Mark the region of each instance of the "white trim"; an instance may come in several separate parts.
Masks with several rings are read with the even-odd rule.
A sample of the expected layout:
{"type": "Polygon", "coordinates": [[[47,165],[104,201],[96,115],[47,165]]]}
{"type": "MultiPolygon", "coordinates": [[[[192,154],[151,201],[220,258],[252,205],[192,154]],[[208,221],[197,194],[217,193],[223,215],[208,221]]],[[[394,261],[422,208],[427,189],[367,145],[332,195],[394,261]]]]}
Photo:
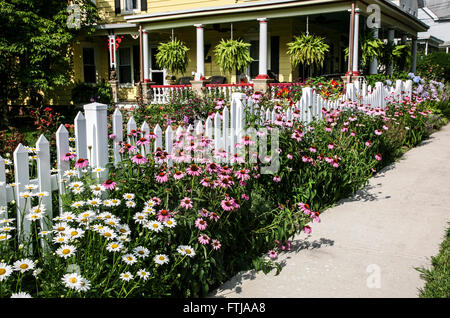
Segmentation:
{"type": "Polygon", "coordinates": [[[124,15],[133,14],[137,14],[141,12],[141,2],[140,0],[136,0],[136,7],[135,9],[127,10],[125,9],[128,1],[134,1],[132,0],[121,0],[121,14],[124,15]]]}

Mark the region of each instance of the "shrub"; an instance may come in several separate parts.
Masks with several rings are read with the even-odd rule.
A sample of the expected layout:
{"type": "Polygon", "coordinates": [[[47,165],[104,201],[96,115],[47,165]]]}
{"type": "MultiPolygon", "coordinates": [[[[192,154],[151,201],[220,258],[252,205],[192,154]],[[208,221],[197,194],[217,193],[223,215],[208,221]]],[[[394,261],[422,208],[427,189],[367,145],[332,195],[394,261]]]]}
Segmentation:
{"type": "Polygon", "coordinates": [[[100,84],[96,84],[94,85],[86,83],[79,82],[75,84],[75,86],[72,90],[72,101],[76,104],[84,104],[88,103],[97,102],[110,105],[113,101],[111,87],[109,83],[103,80],[100,84]]]}
{"type": "Polygon", "coordinates": [[[431,79],[438,81],[443,81],[447,82],[450,81],[450,55],[444,52],[436,51],[426,55],[419,56],[417,63],[417,71],[418,75],[431,79]]]}

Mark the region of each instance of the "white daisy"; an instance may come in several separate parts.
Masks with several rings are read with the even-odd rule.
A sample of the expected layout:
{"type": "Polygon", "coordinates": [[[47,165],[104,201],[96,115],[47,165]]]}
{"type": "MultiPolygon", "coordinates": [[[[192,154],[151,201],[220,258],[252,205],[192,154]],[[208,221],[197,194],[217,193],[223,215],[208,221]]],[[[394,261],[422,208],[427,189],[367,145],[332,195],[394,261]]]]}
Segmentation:
{"type": "Polygon", "coordinates": [[[64,212],[61,216],[64,220],[68,221],[72,221],[76,219],[76,215],[74,213],[70,212],[64,212]]]}
{"type": "Polygon", "coordinates": [[[69,178],[77,175],[77,171],[75,170],[67,170],[65,171],[63,176],[65,177],[69,177],[69,178]]]}
{"type": "Polygon", "coordinates": [[[124,199],[127,200],[133,200],[135,198],[135,194],[131,193],[125,193],[123,196],[124,199]]]}
{"type": "MultiPolygon", "coordinates": [[[[133,217],[133,218],[135,221],[135,223],[143,225],[144,224],[147,222],[147,215],[143,213],[135,213],[133,217]]],[[[130,202],[132,201],[127,201],[130,202]]]]}
{"type": "Polygon", "coordinates": [[[87,200],[87,204],[91,205],[92,206],[97,207],[101,205],[102,204],[102,200],[98,198],[95,198],[91,200],[87,200]]]}
{"type": "Polygon", "coordinates": [[[15,229],[15,227],[5,226],[0,228],[0,232],[10,232],[15,229]]]}
{"type": "Polygon", "coordinates": [[[98,215],[103,219],[110,219],[114,217],[115,216],[110,213],[110,212],[104,211],[106,212],[102,212],[101,214],[98,215]]]}
{"type": "Polygon", "coordinates": [[[111,207],[112,205],[111,200],[104,200],[103,203],[104,206],[107,207],[111,207]]]}
{"type": "Polygon", "coordinates": [[[26,190],[30,191],[34,190],[38,188],[38,186],[34,184],[28,184],[24,186],[26,190]]]}
{"type": "Polygon", "coordinates": [[[9,159],[4,159],[5,166],[6,165],[12,165],[12,161],[9,159]]]}
{"type": "Polygon", "coordinates": [[[42,230],[44,231],[40,231],[38,234],[39,236],[44,237],[50,234],[52,232],[50,231],[42,230]]]}
{"type": "Polygon", "coordinates": [[[92,170],[93,172],[97,172],[97,173],[105,171],[105,168],[98,167],[92,170]]]}
{"type": "Polygon", "coordinates": [[[44,204],[40,204],[40,205],[33,207],[28,211],[31,213],[42,213],[46,211],[45,205],[44,204]]]}
{"type": "Polygon", "coordinates": [[[75,228],[69,228],[64,232],[65,234],[65,236],[67,236],[71,238],[71,239],[75,239],[83,237],[85,232],[81,229],[75,228]]]}
{"type": "Polygon", "coordinates": [[[90,281],[82,277],[81,279],[80,288],[79,286],[79,291],[85,292],[89,290],[91,286],[91,285],[90,281]]]}
{"type": "Polygon", "coordinates": [[[84,201],[76,201],[72,203],[71,206],[71,207],[75,208],[79,208],[82,207],[85,203],[84,201]]]}
{"type": "Polygon", "coordinates": [[[119,199],[110,199],[112,207],[113,206],[119,206],[121,202],[119,199]]]}
{"type": "Polygon", "coordinates": [[[117,235],[111,228],[107,227],[106,227],[102,229],[98,232],[103,236],[105,237],[109,240],[112,240],[116,238],[117,236],[117,235]]]}
{"type": "Polygon", "coordinates": [[[119,240],[122,242],[130,242],[131,240],[131,238],[130,237],[126,235],[123,235],[119,237],[119,240]]]}
{"type": "Polygon", "coordinates": [[[69,228],[68,224],[65,222],[61,222],[54,224],[52,228],[55,233],[61,233],[65,232],[67,228],[69,228]]]}
{"type": "Polygon", "coordinates": [[[167,255],[163,254],[159,254],[154,257],[155,264],[156,263],[162,265],[168,263],[169,261],[169,259],[167,255]]]}
{"type": "Polygon", "coordinates": [[[13,266],[15,271],[19,271],[22,273],[26,272],[26,271],[34,269],[35,266],[34,261],[33,261],[29,259],[22,259],[17,261],[13,264],[13,266]]]}
{"type": "Polygon", "coordinates": [[[76,290],[80,290],[82,281],[83,280],[82,276],[76,273],[68,273],[63,276],[62,279],[63,282],[66,287],[76,290]]]}
{"type": "Polygon", "coordinates": [[[9,276],[10,276],[13,271],[12,267],[9,265],[5,263],[0,263],[0,282],[1,282],[9,276]]]}
{"type": "Polygon", "coordinates": [[[76,252],[76,248],[74,246],[70,245],[63,245],[58,249],[56,251],[57,255],[61,257],[66,259],[72,256],[76,252]]]}
{"type": "Polygon", "coordinates": [[[27,220],[32,221],[30,222],[36,221],[42,219],[45,214],[42,212],[38,212],[34,213],[29,213],[25,216],[27,220]]]}
{"type": "Polygon", "coordinates": [[[39,192],[35,193],[35,196],[39,198],[46,197],[48,197],[50,195],[49,192],[43,191],[44,192],[39,192]]]}
{"type": "Polygon", "coordinates": [[[191,246],[185,245],[181,245],[177,248],[177,252],[184,256],[185,255],[186,255],[192,258],[193,257],[195,256],[195,252],[193,248],[191,246]]]}
{"type": "Polygon", "coordinates": [[[141,269],[136,273],[137,276],[145,281],[148,280],[148,279],[150,276],[149,272],[145,271],[147,270],[141,269]]]}
{"type": "Polygon", "coordinates": [[[161,223],[157,221],[149,221],[151,222],[147,222],[144,226],[146,228],[156,232],[159,232],[163,230],[163,227],[161,223]]]}
{"type": "Polygon", "coordinates": [[[53,238],[53,242],[56,243],[61,244],[66,243],[70,241],[69,237],[65,236],[64,236],[60,234],[61,235],[58,235],[53,238]]]}
{"type": "Polygon", "coordinates": [[[27,199],[32,197],[34,195],[31,192],[27,191],[25,192],[20,192],[19,195],[21,197],[27,199]]]}
{"type": "Polygon", "coordinates": [[[128,208],[132,208],[136,207],[136,203],[134,201],[130,200],[128,202],[127,200],[125,204],[128,208]]]}
{"type": "Polygon", "coordinates": [[[149,215],[151,215],[155,214],[154,208],[150,207],[151,206],[147,206],[143,209],[142,213],[149,215]]]}
{"type": "Polygon", "coordinates": [[[126,273],[121,273],[120,275],[120,279],[124,281],[128,281],[127,282],[133,279],[133,275],[129,272],[124,272],[126,273]]]}
{"type": "Polygon", "coordinates": [[[124,225],[119,225],[117,228],[118,232],[122,235],[128,236],[127,235],[131,234],[131,232],[129,226],[126,224],[122,224],[124,225]]]}
{"type": "Polygon", "coordinates": [[[19,292],[17,293],[13,293],[10,298],[32,298],[32,297],[29,293],[23,292],[19,292]]]}
{"type": "Polygon", "coordinates": [[[72,192],[75,194],[79,194],[83,192],[84,192],[84,187],[74,187],[73,189],[72,187],[72,192]]]}
{"type": "Polygon", "coordinates": [[[150,253],[150,252],[147,248],[140,246],[137,247],[133,249],[135,250],[133,250],[135,254],[138,258],[143,258],[143,259],[147,257],[150,253]]]}
{"type": "Polygon", "coordinates": [[[103,220],[105,221],[103,222],[107,225],[114,227],[118,226],[120,222],[118,221],[120,220],[115,217],[112,218],[103,220]]]}
{"type": "Polygon", "coordinates": [[[106,248],[108,252],[118,252],[122,250],[123,248],[123,244],[120,242],[112,242],[108,244],[106,248]]]}
{"type": "Polygon", "coordinates": [[[103,185],[99,184],[95,185],[91,185],[90,188],[92,193],[96,196],[102,195],[101,194],[104,190],[105,192],[105,187],[103,185]]]}
{"type": "Polygon", "coordinates": [[[151,207],[152,207],[156,206],[156,202],[152,200],[148,200],[146,203],[146,206],[151,207]]]}
{"type": "Polygon", "coordinates": [[[8,234],[2,233],[0,235],[0,241],[5,241],[11,238],[12,236],[8,234]]]}
{"type": "Polygon", "coordinates": [[[164,225],[169,228],[171,228],[175,227],[177,223],[176,223],[175,219],[171,218],[170,218],[168,219],[164,222],[164,225]]]}
{"type": "Polygon", "coordinates": [[[135,264],[137,261],[136,257],[132,254],[126,254],[122,256],[122,259],[126,264],[131,265],[135,264]]]}
{"type": "Polygon", "coordinates": [[[69,137],[68,140],[72,142],[74,142],[76,140],[75,137],[69,137]]]}

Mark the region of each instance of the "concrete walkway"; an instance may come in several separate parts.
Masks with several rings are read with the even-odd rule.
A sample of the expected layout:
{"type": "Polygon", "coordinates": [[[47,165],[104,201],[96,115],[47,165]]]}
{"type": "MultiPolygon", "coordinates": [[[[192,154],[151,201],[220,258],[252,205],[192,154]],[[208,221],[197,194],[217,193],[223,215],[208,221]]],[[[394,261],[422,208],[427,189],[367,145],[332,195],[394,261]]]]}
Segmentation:
{"type": "Polygon", "coordinates": [[[434,134],[420,145],[406,153],[398,162],[385,168],[370,180],[369,185],[351,198],[340,201],[336,206],[324,212],[321,216],[322,223],[312,223],[312,234],[308,236],[303,233],[294,238],[292,251],[280,254],[279,258],[283,266],[282,272],[276,277],[273,272],[266,275],[252,271],[239,273],[209,297],[259,298],[342,297],[362,297],[366,298],[383,297],[418,297],[418,290],[424,283],[415,267],[430,266],[430,257],[438,254],[440,244],[444,238],[450,217],[450,123],[434,134]]]}

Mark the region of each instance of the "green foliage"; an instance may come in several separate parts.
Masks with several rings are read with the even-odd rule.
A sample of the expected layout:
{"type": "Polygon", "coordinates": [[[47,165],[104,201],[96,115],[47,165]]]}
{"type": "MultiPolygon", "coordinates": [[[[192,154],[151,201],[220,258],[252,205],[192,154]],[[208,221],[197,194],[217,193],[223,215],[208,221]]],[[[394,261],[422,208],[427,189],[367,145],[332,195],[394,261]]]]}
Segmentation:
{"type": "Polygon", "coordinates": [[[156,55],[156,61],[160,67],[169,70],[172,74],[181,73],[185,73],[187,67],[188,61],[188,57],[187,53],[189,49],[182,41],[175,39],[165,43],[161,43],[158,47],[158,52],[156,55]]]}
{"type": "Polygon", "coordinates": [[[450,228],[448,228],[444,241],[442,242],[439,254],[431,258],[432,267],[431,269],[421,268],[416,268],[421,274],[421,278],[425,280],[425,286],[419,290],[419,297],[424,298],[450,298],[450,228]]]}
{"type": "Polygon", "coordinates": [[[329,50],[329,45],[324,42],[324,38],[317,36],[303,34],[299,36],[294,36],[294,41],[287,44],[288,48],[287,53],[290,57],[290,60],[293,67],[295,67],[300,64],[310,65],[314,64],[322,68],[325,56],[325,55],[329,50]]]}
{"type": "Polygon", "coordinates": [[[38,106],[42,101],[37,92],[44,92],[70,83],[71,57],[71,46],[77,36],[83,32],[88,33],[95,30],[94,23],[98,18],[96,6],[89,0],[76,0],[71,3],[79,5],[83,16],[80,29],[70,28],[67,23],[69,15],[67,1],[53,0],[1,0],[0,5],[0,27],[2,31],[0,35],[0,118],[0,124],[7,123],[6,108],[7,103],[20,97],[30,96],[39,98],[32,98],[30,103],[38,106]]]}
{"type": "Polygon", "coordinates": [[[417,63],[417,73],[422,76],[439,81],[450,82],[450,54],[446,54],[445,52],[436,51],[425,55],[419,56],[417,63]]]}
{"type": "Polygon", "coordinates": [[[217,63],[219,66],[222,72],[227,72],[231,73],[236,70],[239,72],[245,69],[253,60],[250,55],[249,47],[252,45],[241,40],[237,40],[229,39],[228,40],[222,39],[219,44],[215,47],[214,51],[217,63]]]}
{"type": "Polygon", "coordinates": [[[366,75],[365,77],[367,84],[368,85],[372,85],[370,86],[374,87],[376,82],[381,82],[386,83],[388,80],[395,84],[395,80],[399,79],[404,80],[408,80],[411,78],[408,76],[408,72],[395,72],[391,75],[381,73],[369,75],[366,75]]]}
{"type": "Polygon", "coordinates": [[[97,102],[110,105],[113,101],[112,95],[112,91],[111,87],[109,83],[103,80],[102,83],[94,85],[82,82],[78,82],[72,90],[72,101],[76,104],[84,104],[93,102],[97,102]]]}

